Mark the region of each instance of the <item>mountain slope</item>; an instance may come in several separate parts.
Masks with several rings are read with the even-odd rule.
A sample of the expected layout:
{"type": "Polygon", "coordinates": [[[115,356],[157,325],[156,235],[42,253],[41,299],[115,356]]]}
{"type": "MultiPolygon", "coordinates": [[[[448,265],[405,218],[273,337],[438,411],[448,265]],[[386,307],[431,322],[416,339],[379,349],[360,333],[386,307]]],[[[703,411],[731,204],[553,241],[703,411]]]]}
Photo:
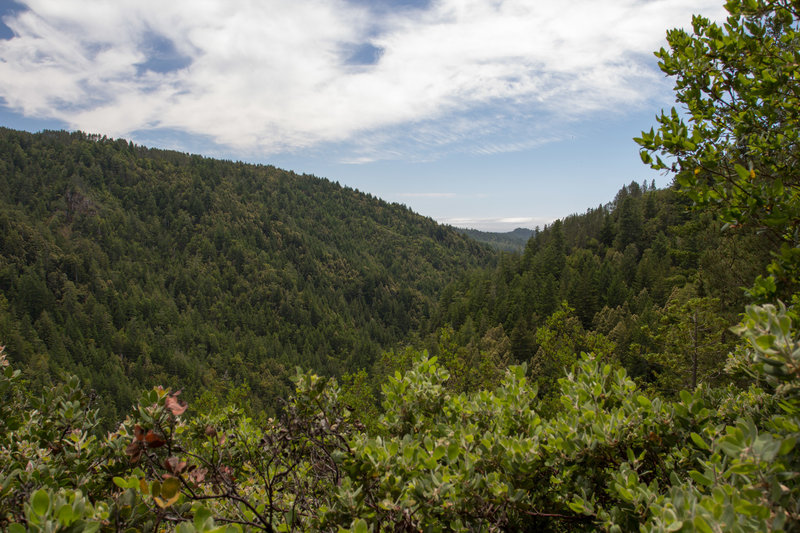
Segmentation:
{"type": "Polygon", "coordinates": [[[458,272],[493,261],[491,250],[410,210],[312,176],[294,174],[270,166],[250,165],[140,147],[124,141],[64,132],[25,133],[0,128],[0,340],[42,384],[46,375],[64,369],[76,372],[112,402],[106,409],[126,408],[140,387],[157,383],[221,393],[235,384],[247,384],[257,407],[270,404],[285,392],[287,371],[297,365],[332,374],[366,366],[379,352],[418,329],[428,316],[441,288],[458,272]]]}

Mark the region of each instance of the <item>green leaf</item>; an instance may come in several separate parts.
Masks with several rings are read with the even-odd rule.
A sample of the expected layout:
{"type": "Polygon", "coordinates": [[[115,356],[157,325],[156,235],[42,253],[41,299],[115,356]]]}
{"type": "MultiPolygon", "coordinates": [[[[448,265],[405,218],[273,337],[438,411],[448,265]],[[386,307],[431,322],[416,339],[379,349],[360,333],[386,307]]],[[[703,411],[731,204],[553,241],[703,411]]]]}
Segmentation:
{"type": "Polygon", "coordinates": [[[437,446],[433,452],[432,457],[434,461],[438,461],[440,459],[444,456],[446,452],[444,446],[437,446]]]}
{"type": "Polygon", "coordinates": [[[760,516],[769,515],[769,509],[765,507],[752,503],[745,501],[743,501],[738,503],[735,507],[735,512],[748,516],[760,516]]]}
{"type": "Polygon", "coordinates": [[[681,390],[679,393],[680,398],[683,403],[688,404],[691,402],[692,398],[691,394],[685,390],[681,390]]]}
{"type": "Polygon", "coordinates": [[[40,489],[32,495],[31,503],[33,511],[40,516],[44,516],[47,512],[49,508],[50,504],[50,499],[48,493],[44,489],[40,489]]]}
{"type": "Polygon", "coordinates": [[[176,533],[196,533],[197,529],[187,522],[182,522],[182,523],[178,525],[176,529],[176,533]]]}
{"type": "Polygon", "coordinates": [[[764,352],[769,351],[774,344],[776,337],[773,335],[764,334],[766,335],[761,335],[755,338],[755,342],[758,348],[764,352]]]}
{"type": "Polygon", "coordinates": [[[616,484],[616,488],[621,497],[628,502],[632,502],[634,499],[633,493],[627,488],[619,484],[616,484]]]}
{"type": "Polygon", "coordinates": [[[353,533],[368,533],[368,527],[366,521],[362,519],[357,519],[352,527],[353,533]]]}
{"type": "Polygon", "coordinates": [[[750,176],[750,172],[745,167],[740,164],[735,164],[734,168],[737,173],[742,180],[748,180],[750,176]]]}
{"type": "Polygon", "coordinates": [[[410,445],[406,445],[404,449],[403,450],[403,458],[406,463],[411,462],[412,459],[414,454],[414,448],[410,445]]]}
{"type": "Polygon", "coordinates": [[[447,451],[448,461],[452,463],[459,457],[460,452],[461,448],[457,442],[452,442],[448,447],[447,451]]]}
{"type": "Polygon", "coordinates": [[[679,531],[683,526],[683,522],[679,520],[678,521],[672,522],[666,525],[666,531],[671,532],[679,531]]]}
{"type": "Polygon", "coordinates": [[[58,510],[56,514],[59,522],[63,526],[67,526],[72,523],[75,518],[73,514],[73,510],[69,504],[63,504],[58,510]]]}
{"type": "Polygon", "coordinates": [[[751,473],[758,470],[758,466],[754,464],[750,463],[742,463],[740,464],[732,465],[728,471],[735,474],[740,474],[742,475],[751,473]]]}
{"type": "Polygon", "coordinates": [[[169,499],[173,498],[180,490],[180,481],[176,478],[168,478],[163,481],[161,488],[161,495],[166,498],[169,499]]]}
{"type": "Polygon", "coordinates": [[[713,481],[709,478],[697,471],[693,470],[688,473],[692,479],[699,484],[706,486],[710,486],[713,485],[713,481]]]}
{"type": "Polygon", "coordinates": [[[195,528],[199,531],[204,531],[208,527],[213,526],[213,521],[211,512],[203,506],[199,506],[195,512],[195,515],[193,521],[195,528]]]}
{"type": "Polygon", "coordinates": [[[695,445],[704,450],[710,451],[710,447],[708,445],[699,434],[692,432],[690,435],[690,437],[695,444],[695,445]]]}
{"type": "Polygon", "coordinates": [[[583,514],[585,511],[585,507],[583,502],[573,501],[569,502],[568,501],[568,505],[572,511],[576,513],[583,514]]]}
{"type": "Polygon", "coordinates": [[[724,440],[719,443],[719,447],[728,455],[732,457],[738,457],[741,453],[742,449],[741,445],[734,444],[734,443],[727,440],[724,440]]]}
{"type": "Polygon", "coordinates": [[[713,530],[702,516],[696,515],[694,518],[693,523],[696,529],[704,533],[714,533],[713,530]]]}
{"type": "Polygon", "coordinates": [[[780,448],[778,454],[780,455],[784,455],[788,453],[795,447],[796,443],[796,437],[786,437],[781,443],[780,448]]]}

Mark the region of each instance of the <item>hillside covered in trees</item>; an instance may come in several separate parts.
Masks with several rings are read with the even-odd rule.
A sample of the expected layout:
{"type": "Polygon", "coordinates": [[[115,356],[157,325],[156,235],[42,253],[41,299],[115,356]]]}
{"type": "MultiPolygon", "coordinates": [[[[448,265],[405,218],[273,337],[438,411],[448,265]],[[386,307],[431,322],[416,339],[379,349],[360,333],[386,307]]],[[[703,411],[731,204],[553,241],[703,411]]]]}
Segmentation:
{"type": "Polygon", "coordinates": [[[555,312],[567,323],[569,331],[562,330],[559,350],[576,353],[594,348],[577,340],[589,335],[596,340],[598,335],[615,346],[612,351],[632,375],[653,379],[656,373],[665,374],[660,353],[689,350],[688,340],[681,340],[674,328],[687,327],[697,311],[697,326],[704,330],[707,371],[721,378],[720,367],[731,348],[732,335],[728,330],[747,301],[745,289],[764,270],[776,241],[752,230],[725,231],[713,213],[692,210],[690,201],[673,189],[657,190],[651,186],[634,182],[622,188],[612,202],[556,222],[533,235],[522,254],[504,254],[494,269],[474,269],[444,289],[433,326],[454,328],[461,342],[484,336],[490,329],[500,327],[510,340],[509,349],[511,361],[530,362],[549,357],[543,350],[542,330],[555,312]]]}
{"type": "Polygon", "coordinates": [[[422,327],[442,287],[459,271],[492,262],[492,252],[456,232],[401,207],[312,176],[295,174],[272,167],[242,164],[135,146],[125,141],[65,132],[26,133],[0,128],[0,338],[34,383],[45,384],[66,371],[77,374],[105,398],[109,417],[125,412],[142,387],[162,384],[207,391],[224,396],[227,389],[244,386],[251,390],[255,410],[271,406],[288,391],[288,373],[298,366],[333,375],[367,366],[383,351],[422,327]]]}
{"type": "Polygon", "coordinates": [[[658,56],[661,69],[674,80],[681,111],[662,111],[656,127],[637,138],[645,164],[675,173],[674,185],[665,191],[631,182],[610,203],[554,223],[531,237],[522,254],[500,254],[495,264],[487,248],[396,207],[322,181],[280,171],[139,148],[124,142],[64,133],[30,135],[4,131],[13,146],[4,164],[27,178],[4,175],[3,246],[16,253],[3,257],[1,333],[12,337],[0,356],[0,524],[11,533],[55,531],[176,531],[180,533],[258,531],[648,531],[753,532],[800,531],[800,186],[797,145],[800,140],[800,7],[791,1],[731,0],[725,26],[696,16],[691,32],[673,29],[658,56]],[[243,350],[260,339],[258,318],[236,314],[278,272],[288,271],[274,286],[312,302],[315,274],[339,285],[319,293],[335,298],[356,286],[364,302],[348,315],[315,318],[313,305],[286,306],[298,313],[274,324],[312,336],[342,322],[373,343],[403,341],[371,358],[352,345],[306,361],[332,373],[345,371],[341,380],[319,376],[317,369],[297,369],[283,407],[270,417],[251,405],[258,394],[214,388],[226,370],[226,380],[268,377],[298,343],[278,339],[275,345],[293,347],[274,359],[257,359],[247,351],[219,352],[225,367],[212,366],[211,333],[243,350]],[[98,414],[114,407],[73,376],[32,394],[28,379],[71,365],[54,340],[87,347],[90,360],[73,363],[80,373],[107,359],[140,395],[127,417],[110,424],[98,414]],[[309,189],[326,187],[326,210],[353,224],[364,223],[359,239],[350,245],[333,215],[315,237],[291,230],[285,204],[314,208],[309,189]],[[124,348],[128,341],[157,380],[182,377],[208,394],[144,386],[124,348]],[[83,174],[45,163],[54,146],[65,147],[83,174]],[[374,285],[338,274],[363,263],[383,281],[374,285]],[[370,231],[397,238],[397,249],[383,252],[370,231]],[[404,322],[387,302],[412,302],[404,322]],[[136,175],[160,193],[137,196],[136,175]],[[193,367],[172,367],[170,349],[193,367]],[[381,262],[401,261],[397,277],[379,277],[395,264],[381,262]],[[203,339],[198,359],[188,359],[196,338],[203,339]],[[99,345],[106,332],[116,349],[104,352],[99,345]],[[185,286],[212,296],[188,298],[185,286]],[[209,383],[196,373],[208,368],[215,372],[209,383]],[[247,262],[250,253],[271,261],[247,262]],[[354,247],[355,260],[338,249],[354,247]]]}

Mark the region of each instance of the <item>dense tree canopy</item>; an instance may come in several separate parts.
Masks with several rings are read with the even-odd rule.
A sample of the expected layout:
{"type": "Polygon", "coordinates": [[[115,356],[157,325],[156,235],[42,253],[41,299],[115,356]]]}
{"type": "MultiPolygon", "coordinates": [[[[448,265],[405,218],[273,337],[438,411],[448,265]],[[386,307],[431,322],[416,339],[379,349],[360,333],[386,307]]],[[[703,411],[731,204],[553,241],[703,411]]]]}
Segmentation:
{"type": "Polygon", "coordinates": [[[253,391],[255,409],[271,407],[288,392],[290,371],[298,364],[329,375],[360,369],[424,324],[440,289],[457,272],[492,261],[490,250],[405,208],[312,176],[295,174],[267,166],[249,165],[139,147],[124,141],[64,132],[23,133],[0,128],[0,337],[36,386],[63,371],[75,372],[108,400],[104,414],[114,417],[126,411],[142,386],[161,384],[224,395],[226,390],[243,386],[253,391]]]}
{"type": "MultiPolygon", "coordinates": [[[[698,339],[698,347],[715,339],[705,350],[716,354],[713,360],[725,359],[731,339],[728,330],[747,301],[741,288],[749,285],[770,261],[772,245],[753,230],[722,231],[723,225],[709,213],[690,210],[690,203],[673,189],[659,190],[634,182],[622,188],[611,203],[559,221],[533,235],[522,255],[504,255],[494,270],[478,269],[462,276],[444,289],[432,326],[451,326],[462,337],[479,337],[492,328],[500,326],[511,340],[511,357],[516,362],[531,362],[543,343],[535,330],[555,321],[578,320],[582,330],[603,336],[615,344],[614,355],[634,377],[658,382],[660,387],[675,391],[675,370],[663,365],[663,353],[677,354],[678,308],[692,297],[715,303],[707,311],[715,316],[712,329],[702,326],[704,340],[698,339]],[[570,311],[566,318],[562,311],[564,301],[570,311]]],[[[578,351],[590,349],[579,342],[567,342],[578,351]]]]}

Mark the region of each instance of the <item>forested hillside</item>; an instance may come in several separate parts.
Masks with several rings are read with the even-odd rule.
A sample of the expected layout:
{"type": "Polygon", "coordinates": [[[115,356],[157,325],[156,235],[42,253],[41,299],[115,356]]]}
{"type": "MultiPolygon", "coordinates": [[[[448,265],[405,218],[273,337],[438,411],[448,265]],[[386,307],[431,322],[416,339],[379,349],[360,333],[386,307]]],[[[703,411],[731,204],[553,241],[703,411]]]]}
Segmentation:
{"type": "MultiPolygon", "coordinates": [[[[454,327],[461,341],[483,337],[489,329],[500,326],[510,340],[511,361],[530,362],[547,355],[541,351],[544,331],[538,332],[554,313],[577,319],[571,327],[581,331],[599,333],[613,343],[613,352],[635,377],[662,371],[659,353],[690,350],[689,339],[681,341],[674,328],[688,327],[696,312],[704,337],[715,341],[705,349],[707,371],[719,377],[719,368],[731,347],[732,336],[728,330],[747,300],[744,290],[768,263],[775,240],[760,231],[724,229],[713,213],[691,210],[692,202],[672,189],[656,190],[652,185],[632,183],[622,188],[611,203],[557,221],[534,235],[521,255],[504,254],[495,269],[475,269],[444,289],[434,325],[454,327]]],[[[574,352],[590,348],[579,343],[570,347],[574,352]]]]}
{"type": "Polygon", "coordinates": [[[263,408],[287,392],[287,373],[297,366],[335,375],[370,364],[377,355],[422,326],[442,288],[457,272],[493,261],[492,252],[460,234],[406,209],[315,177],[275,169],[135,146],[126,141],[62,132],[25,133],[0,128],[0,337],[33,382],[43,384],[69,370],[100,392],[110,416],[127,409],[142,387],[164,384],[223,395],[232,385],[250,387],[255,409],[263,408]]]}

